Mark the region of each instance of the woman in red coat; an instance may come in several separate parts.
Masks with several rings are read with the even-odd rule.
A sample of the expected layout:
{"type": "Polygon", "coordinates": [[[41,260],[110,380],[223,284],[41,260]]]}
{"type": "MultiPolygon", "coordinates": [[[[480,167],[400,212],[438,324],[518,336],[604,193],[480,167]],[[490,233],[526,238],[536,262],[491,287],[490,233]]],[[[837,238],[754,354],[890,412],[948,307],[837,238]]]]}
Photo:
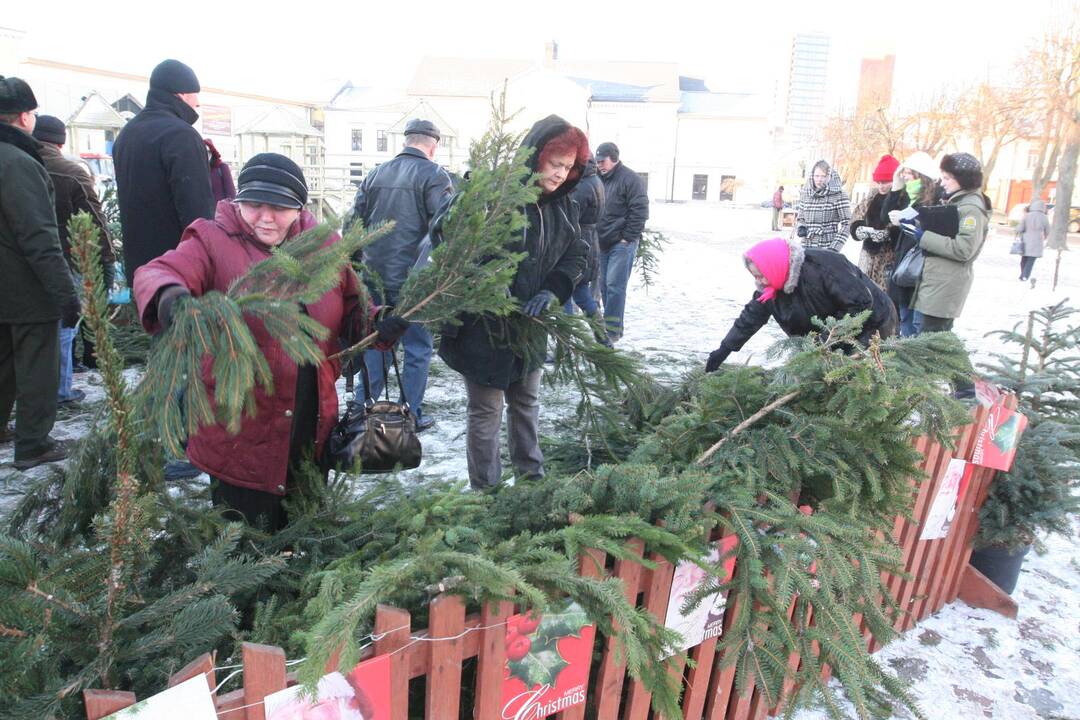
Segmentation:
{"type": "MultiPolygon", "coordinates": [[[[212,502],[236,510],[249,524],[264,524],[271,530],[281,529],[287,521],[280,501],[295,486],[294,475],[301,460],[318,456],[337,419],[338,401],[335,385],[341,366],[337,360],[325,359],[317,366],[297,366],[259,321],[248,318],[248,325],[273,374],[274,394],[269,395],[256,385],[256,416],[243,418],[239,433],[231,434],[219,423],[202,428],[189,439],[187,452],[190,462],[213,477],[212,502]]],[[[250,158],[240,173],[236,200],[218,202],[214,220],[198,219],[186,228],[177,248],[137,269],[134,280],[134,294],[142,323],[148,332],[157,333],[168,328],[179,300],[214,290],[226,292],[233,280],[270,255],[272,249],[318,224],[306,209],[307,186],[301,169],[285,156],[267,152],[250,158]]],[[[403,318],[390,316],[376,322],[376,307],[360,308],[358,282],[352,269],[342,270],[341,282],[314,304],[306,305],[306,312],[330,330],[328,339],[319,343],[327,359],[338,349],[338,338],[359,338],[376,329],[382,346],[392,346],[409,325],[403,318]]],[[[204,379],[211,394],[215,383],[207,370],[204,379]]],[[[327,242],[341,240],[335,233],[327,242]]]]}

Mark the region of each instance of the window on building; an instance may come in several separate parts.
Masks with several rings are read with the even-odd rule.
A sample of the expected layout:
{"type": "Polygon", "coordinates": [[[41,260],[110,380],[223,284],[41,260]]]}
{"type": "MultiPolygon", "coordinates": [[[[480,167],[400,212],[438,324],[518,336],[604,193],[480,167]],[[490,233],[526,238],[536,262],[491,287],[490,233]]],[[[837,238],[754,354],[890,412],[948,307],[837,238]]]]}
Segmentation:
{"type": "Polygon", "coordinates": [[[692,199],[697,200],[707,200],[708,174],[693,174],[692,191],[692,199]]]}
{"type": "Polygon", "coordinates": [[[306,154],[305,163],[310,166],[319,166],[319,150],[318,146],[311,145],[306,148],[306,154]]]}
{"type": "Polygon", "coordinates": [[[378,152],[388,152],[388,140],[386,132],[382,130],[378,130],[377,133],[377,148],[376,148],[378,152]]]}
{"type": "Polygon", "coordinates": [[[1029,149],[1027,161],[1027,170],[1033,170],[1038,162],[1040,153],[1038,149],[1033,148],[1029,149]]]}
{"type": "Polygon", "coordinates": [[[351,129],[351,150],[354,152],[360,152],[363,148],[363,129],[351,129]]]}
{"type": "Polygon", "coordinates": [[[637,173],[643,184],[643,187],[646,193],[648,193],[649,175],[648,173],[637,173]]]}
{"type": "Polygon", "coordinates": [[[719,196],[719,201],[730,201],[734,199],[736,184],[736,177],[731,175],[722,175],[719,196]]]}
{"type": "Polygon", "coordinates": [[[350,163],[350,182],[355,185],[360,185],[362,181],[364,167],[363,163],[355,162],[350,163]]]}

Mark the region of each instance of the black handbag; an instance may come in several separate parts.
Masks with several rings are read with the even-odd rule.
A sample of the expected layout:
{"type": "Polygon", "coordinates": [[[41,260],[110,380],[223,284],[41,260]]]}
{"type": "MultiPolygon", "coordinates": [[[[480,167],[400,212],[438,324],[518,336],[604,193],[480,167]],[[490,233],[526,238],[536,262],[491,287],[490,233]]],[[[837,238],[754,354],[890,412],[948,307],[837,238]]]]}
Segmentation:
{"type": "MultiPolygon", "coordinates": [[[[397,403],[389,401],[387,369],[385,359],[383,363],[383,374],[386,399],[372,399],[366,364],[361,357],[358,363],[364,386],[364,401],[347,400],[345,414],[334,427],[323,451],[323,470],[353,471],[363,474],[385,473],[400,469],[412,469],[421,465],[422,447],[416,431],[416,419],[407,402],[397,403]]],[[[404,392],[395,354],[391,352],[395,376],[403,399],[404,392]]]]}

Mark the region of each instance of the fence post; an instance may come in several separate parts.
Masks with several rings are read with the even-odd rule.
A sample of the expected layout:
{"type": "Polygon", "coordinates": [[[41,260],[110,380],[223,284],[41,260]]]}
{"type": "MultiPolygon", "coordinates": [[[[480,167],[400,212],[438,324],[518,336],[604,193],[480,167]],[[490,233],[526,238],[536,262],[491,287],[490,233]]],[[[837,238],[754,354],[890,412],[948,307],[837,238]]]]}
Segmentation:
{"type": "Polygon", "coordinates": [[[131,706],[137,701],[134,693],[125,691],[103,690],[88,689],[83,691],[83,695],[87,720],[97,720],[131,706]]]}
{"type": "Polygon", "coordinates": [[[475,720],[485,720],[499,717],[505,662],[505,643],[506,629],[504,625],[513,611],[513,605],[510,601],[498,603],[485,603],[481,611],[480,625],[487,628],[481,633],[477,664],[475,698],[473,716],[475,720]]]}
{"type": "Polygon", "coordinates": [[[411,634],[411,616],[409,612],[398,608],[379,604],[376,610],[374,633],[377,638],[374,645],[375,655],[390,655],[391,693],[391,705],[390,720],[407,720],[410,671],[407,652],[398,652],[410,642],[411,634]]]}
{"type": "MultiPolygon", "coordinates": [[[[665,616],[675,567],[660,555],[653,552],[649,559],[656,565],[654,569],[645,571],[643,604],[654,617],[660,618],[665,616]]],[[[651,695],[639,680],[632,680],[629,688],[626,710],[624,714],[625,720],[645,720],[648,716],[651,703],[651,695]]]]}
{"type": "MultiPolygon", "coordinates": [[[[595,549],[589,549],[583,553],[579,560],[579,574],[583,577],[598,578],[605,572],[606,553],[595,549]]],[[[584,720],[586,704],[582,704],[562,711],[554,716],[558,720],[584,720]]],[[[593,648],[590,646],[585,656],[591,658],[593,648]]],[[[587,681],[586,688],[591,687],[587,681]]],[[[595,633],[593,642],[595,643],[595,633]]]]}
{"type": "Polygon", "coordinates": [[[243,694],[246,720],[265,720],[265,708],[262,702],[266,696],[286,688],[286,676],[285,653],[280,647],[244,642],[242,646],[243,681],[243,694]]]}
{"type": "MultiPolygon", "coordinates": [[[[625,661],[618,662],[615,636],[604,639],[604,647],[596,687],[597,720],[615,720],[619,715],[619,709],[625,675],[625,661]]],[[[641,557],[643,553],[643,542],[637,538],[626,542],[626,547],[635,557],[631,559],[618,559],[615,564],[615,575],[623,582],[624,594],[629,603],[635,604],[641,579],[641,557]]],[[[615,632],[620,629],[618,625],[614,625],[615,632]]]]}
{"type": "MultiPolygon", "coordinates": [[[[427,679],[425,716],[429,720],[455,720],[459,717],[462,665],[462,642],[461,638],[430,643],[430,667],[427,679]]],[[[430,603],[429,638],[433,640],[440,638],[450,638],[461,634],[464,630],[465,608],[460,596],[443,594],[437,597],[430,603]]]]}
{"type": "Polygon", "coordinates": [[[209,653],[205,653],[184,667],[170,676],[166,687],[171,688],[198,675],[205,675],[213,699],[215,699],[216,679],[214,668],[214,657],[209,653]]]}

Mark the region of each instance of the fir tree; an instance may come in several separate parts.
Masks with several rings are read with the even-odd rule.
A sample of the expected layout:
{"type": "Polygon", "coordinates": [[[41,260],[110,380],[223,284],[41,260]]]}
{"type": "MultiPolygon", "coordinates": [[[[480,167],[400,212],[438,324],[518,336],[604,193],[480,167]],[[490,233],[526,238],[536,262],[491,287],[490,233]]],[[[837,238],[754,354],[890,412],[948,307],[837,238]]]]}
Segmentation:
{"type": "Polygon", "coordinates": [[[1003,545],[1012,552],[1037,542],[1042,533],[1067,533],[1071,531],[1070,517],[1080,511],[1076,466],[1080,459],[1080,389],[1080,327],[1068,323],[1078,312],[1062,302],[1030,313],[1025,331],[1020,323],[1011,330],[992,333],[1014,351],[994,353],[995,363],[983,365],[991,381],[1017,394],[1018,411],[1028,417],[1028,426],[1019,443],[1012,468],[997,477],[980,512],[980,526],[975,546],[1003,545]]]}

